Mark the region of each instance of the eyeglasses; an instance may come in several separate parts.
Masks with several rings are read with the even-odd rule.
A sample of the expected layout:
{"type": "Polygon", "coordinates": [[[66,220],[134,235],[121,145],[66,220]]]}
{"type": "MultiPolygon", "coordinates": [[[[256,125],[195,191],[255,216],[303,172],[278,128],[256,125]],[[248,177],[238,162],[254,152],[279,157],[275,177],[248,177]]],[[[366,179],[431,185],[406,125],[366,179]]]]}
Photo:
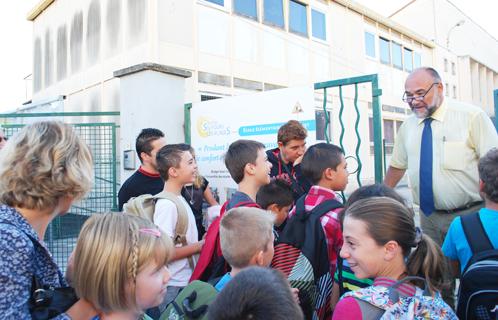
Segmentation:
{"type": "Polygon", "coordinates": [[[432,83],[432,84],[423,94],[415,96],[407,96],[407,95],[406,91],[403,96],[402,100],[407,103],[410,103],[415,100],[416,101],[422,101],[425,97],[428,94],[435,84],[440,84],[438,83],[432,83]]]}
{"type": "Polygon", "coordinates": [[[0,143],[4,141],[7,142],[8,140],[8,138],[6,137],[1,137],[0,135],[0,143]]]}

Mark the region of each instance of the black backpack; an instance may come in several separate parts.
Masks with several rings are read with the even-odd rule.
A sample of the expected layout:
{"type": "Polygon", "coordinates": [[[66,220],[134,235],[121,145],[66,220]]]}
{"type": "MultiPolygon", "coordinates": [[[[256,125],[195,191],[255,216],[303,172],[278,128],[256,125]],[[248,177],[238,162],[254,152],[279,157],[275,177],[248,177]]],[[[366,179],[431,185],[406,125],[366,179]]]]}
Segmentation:
{"type": "Polygon", "coordinates": [[[275,252],[271,267],[284,273],[293,288],[298,288],[301,307],[307,319],[323,319],[330,311],[330,297],[333,280],[331,275],[326,238],[320,220],[323,215],[332,210],[344,206],[337,200],[327,200],[317,206],[310,212],[306,212],[304,203],[305,195],[296,201],[296,213],[287,222],[275,246],[275,252]]]}
{"type": "Polygon", "coordinates": [[[498,318],[498,249],[494,248],[484,228],[477,212],[461,217],[462,226],[467,240],[472,251],[473,255],[467,264],[460,278],[460,286],[458,295],[457,314],[460,319],[494,319],[498,318]]]}

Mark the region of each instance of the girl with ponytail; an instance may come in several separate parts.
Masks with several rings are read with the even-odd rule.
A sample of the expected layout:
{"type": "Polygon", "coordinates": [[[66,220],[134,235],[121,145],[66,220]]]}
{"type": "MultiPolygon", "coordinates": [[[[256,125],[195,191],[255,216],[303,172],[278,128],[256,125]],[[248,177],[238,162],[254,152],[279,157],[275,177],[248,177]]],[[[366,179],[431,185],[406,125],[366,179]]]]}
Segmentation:
{"type": "Polygon", "coordinates": [[[344,213],[343,233],[344,243],[340,253],[341,257],[346,260],[357,278],[375,278],[372,286],[345,294],[336,306],[333,319],[416,319],[420,317],[434,319],[457,319],[450,307],[443,301],[439,292],[443,287],[442,276],[444,271],[443,256],[439,247],[415,225],[412,212],[398,201],[385,197],[374,197],[354,202],[344,213]]]}

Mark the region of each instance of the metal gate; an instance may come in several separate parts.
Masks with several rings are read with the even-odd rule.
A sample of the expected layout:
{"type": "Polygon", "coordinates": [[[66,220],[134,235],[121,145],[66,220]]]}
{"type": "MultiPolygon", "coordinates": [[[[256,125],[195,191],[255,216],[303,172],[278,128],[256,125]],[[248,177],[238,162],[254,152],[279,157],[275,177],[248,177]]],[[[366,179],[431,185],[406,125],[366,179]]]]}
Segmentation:
{"type": "Polygon", "coordinates": [[[357,140],[355,151],[356,159],[358,163],[358,167],[355,173],[358,185],[361,186],[360,176],[362,168],[362,162],[359,154],[361,143],[361,137],[358,128],[360,121],[360,111],[358,105],[358,84],[365,83],[371,83],[372,89],[373,128],[374,134],[374,158],[375,182],[381,183],[383,179],[383,172],[384,168],[383,163],[385,163],[382,137],[380,99],[382,92],[378,85],[378,78],[377,74],[371,74],[357,77],[347,78],[318,83],[315,83],[314,90],[323,90],[323,107],[326,119],[325,136],[328,144],[331,138],[328,136],[330,121],[326,107],[327,105],[327,88],[339,87],[340,110],[339,108],[339,120],[341,128],[339,143],[346,154],[343,142],[344,141],[345,129],[343,118],[343,114],[345,106],[343,96],[343,86],[354,85],[354,106],[356,115],[355,124],[355,132],[357,140]]]}
{"type": "Polygon", "coordinates": [[[117,131],[119,127],[116,123],[120,112],[68,112],[64,113],[28,113],[0,114],[0,121],[6,137],[10,137],[17,132],[24,126],[30,123],[43,120],[58,120],[72,125],[77,133],[89,146],[93,155],[94,167],[94,184],[89,194],[83,199],[73,204],[70,210],[66,215],[58,217],[49,225],[45,236],[45,240],[59,266],[65,271],[67,260],[75,245],[76,240],[83,223],[93,214],[113,211],[117,211],[117,190],[118,186],[117,175],[117,131]]]}

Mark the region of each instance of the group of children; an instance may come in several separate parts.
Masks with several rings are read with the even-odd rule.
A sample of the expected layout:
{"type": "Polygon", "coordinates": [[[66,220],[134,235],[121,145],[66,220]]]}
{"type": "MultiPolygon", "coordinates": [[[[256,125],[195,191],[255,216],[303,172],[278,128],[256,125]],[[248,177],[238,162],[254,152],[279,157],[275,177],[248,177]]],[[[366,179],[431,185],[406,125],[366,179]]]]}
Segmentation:
{"type": "MultiPolygon", "coordinates": [[[[90,302],[103,313],[96,319],[135,319],[151,308],[158,307],[158,314],[162,314],[181,290],[194,280],[210,281],[218,293],[216,300],[208,307],[209,319],[302,319],[299,289],[292,289],[282,274],[268,269],[274,256],[274,246],[286,224],[295,214],[293,191],[287,182],[270,179],[271,164],[268,160],[264,145],[252,140],[238,140],[231,144],[225,156],[225,164],[238,189],[222,207],[220,217],[211,224],[205,238],[199,242],[194,214],[181,194],[182,187],[193,182],[197,173],[197,165],[188,145],[174,144],[163,146],[156,155],[158,171],[165,182],[164,191],[175,194],[188,213],[187,244],[173,246],[171,239],[178,236],[174,229],[178,226],[178,203],[167,199],[157,199],[152,221],[117,213],[93,216],[85,224],[80,235],[74,257],[74,285],[79,297],[90,302]]],[[[382,184],[358,188],[349,198],[344,208],[336,208],[320,216],[326,245],[330,275],[335,278],[333,290],[328,292],[325,312],[313,313],[316,319],[366,319],[369,314],[386,311],[386,306],[398,306],[388,310],[395,319],[405,318],[409,312],[418,312],[426,318],[456,319],[454,312],[442,299],[439,292],[445,284],[441,280],[445,271],[442,250],[415,225],[413,213],[398,194],[382,184]]],[[[304,209],[308,212],[328,200],[340,200],[336,193],[344,190],[348,182],[347,164],[341,149],[335,145],[322,143],[309,147],[302,159],[301,167],[303,174],[313,185],[304,197],[304,209]]],[[[481,220],[494,246],[498,248],[498,237],[490,231],[498,225],[498,150],[491,150],[480,162],[481,190],[487,206],[481,212],[481,220]]],[[[472,255],[459,221],[454,220],[443,248],[445,254],[463,269],[472,255]]]]}

